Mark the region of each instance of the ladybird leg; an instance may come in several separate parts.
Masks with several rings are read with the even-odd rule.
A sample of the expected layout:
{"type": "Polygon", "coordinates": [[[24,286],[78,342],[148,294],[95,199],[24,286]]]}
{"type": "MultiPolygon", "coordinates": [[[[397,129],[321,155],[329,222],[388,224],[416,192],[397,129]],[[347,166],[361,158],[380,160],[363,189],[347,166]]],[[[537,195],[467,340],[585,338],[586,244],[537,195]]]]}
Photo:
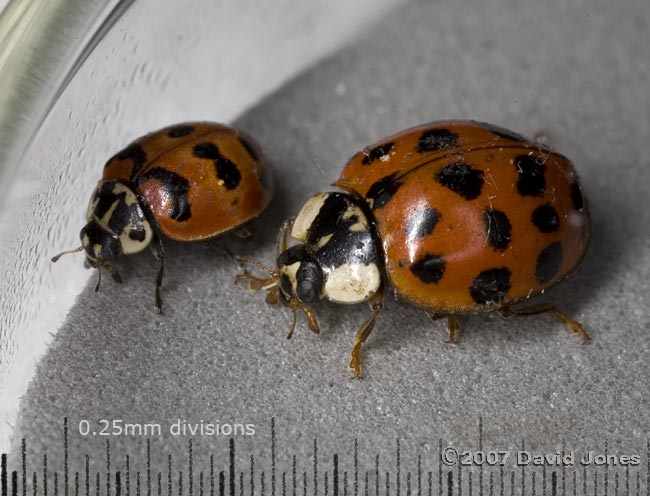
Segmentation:
{"type": "Polygon", "coordinates": [[[448,338],[448,342],[452,344],[458,344],[458,336],[460,329],[460,327],[455,316],[451,315],[428,311],[425,311],[426,314],[430,319],[435,321],[447,317],[448,322],[447,324],[448,338]]]}
{"type": "Polygon", "coordinates": [[[292,312],[293,318],[291,327],[287,336],[287,339],[291,339],[294,333],[297,322],[297,305],[293,305],[292,308],[292,312]]]}
{"type": "Polygon", "coordinates": [[[235,283],[243,281],[248,281],[248,289],[251,291],[257,291],[265,289],[266,284],[270,282],[272,278],[263,278],[257,277],[245,272],[244,274],[238,274],[235,278],[235,283]]]}
{"type": "Polygon", "coordinates": [[[369,303],[373,312],[369,318],[364,322],[357,332],[354,338],[353,347],[351,354],[351,358],[348,367],[353,370],[356,378],[361,378],[361,346],[366,340],[372,331],[379,315],[383,307],[383,288],[381,288],[372,298],[369,303]]]}
{"type": "Polygon", "coordinates": [[[309,327],[312,332],[316,334],[320,334],[320,328],[314,313],[310,308],[303,304],[299,304],[298,306],[303,312],[307,318],[309,327]]]}
{"type": "Polygon", "coordinates": [[[98,293],[100,288],[101,282],[101,266],[100,264],[96,264],[97,274],[98,275],[96,285],[94,289],[94,292],[98,293]]]}
{"type": "Polygon", "coordinates": [[[118,283],[122,283],[122,279],[116,269],[111,265],[105,262],[100,259],[98,259],[95,263],[94,267],[97,269],[98,276],[96,285],[94,291],[97,292],[99,291],[101,283],[101,269],[104,268],[111,272],[113,279],[118,283]]]}
{"type": "Polygon", "coordinates": [[[232,252],[231,250],[226,247],[217,246],[216,248],[218,251],[222,251],[225,255],[229,257],[236,262],[236,258],[237,258],[232,252]]]}
{"type": "Polygon", "coordinates": [[[271,288],[267,294],[265,301],[268,304],[273,305],[277,305],[279,302],[279,288],[280,287],[276,286],[272,288],[271,288]]]}
{"type": "Polygon", "coordinates": [[[235,260],[240,267],[246,264],[253,265],[262,271],[267,273],[270,277],[265,278],[252,275],[245,270],[243,274],[238,274],[235,278],[235,283],[242,281],[248,281],[248,288],[250,291],[271,290],[277,286],[279,282],[279,277],[277,272],[268,268],[256,261],[247,258],[236,256],[235,260]]]}
{"type": "Polygon", "coordinates": [[[447,315],[448,323],[448,330],[449,342],[452,344],[457,344],[457,339],[458,333],[460,329],[456,317],[453,315],[447,315]]]}
{"type": "Polygon", "coordinates": [[[155,236],[155,242],[150,244],[151,250],[154,256],[160,263],[159,269],[156,280],[155,293],[155,307],[158,312],[162,314],[162,301],[160,293],[160,286],[161,288],[164,273],[165,263],[165,254],[161,239],[157,236],[155,236]]]}
{"type": "Polygon", "coordinates": [[[123,282],[121,277],[119,273],[115,267],[107,263],[100,260],[98,260],[98,269],[99,267],[100,266],[108,270],[111,274],[114,281],[121,284],[123,282]]]}
{"type": "Polygon", "coordinates": [[[548,312],[552,315],[559,321],[569,328],[573,333],[581,336],[584,344],[590,341],[590,337],[583,325],[568,316],[557,308],[554,304],[548,303],[542,303],[518,309],[513,309],[509,307],[502,309],[501,314],[507,316],[511,315],[518,316],[534,315],[548,312]]]}
{"type": "Polygon", "coordinates": [[[247,241],[251,241],[253,238],[252,234],[251,234],[250,230],[243,226],[234,230],[233,233],[235,236],[239,238],[247,241]]]}
{"type": "Polygon", "coordinates": [[[553,305],[553,308],[549,310],[552,315],[559,321],[568,327],[573,333],[581,336],[583,340],[583,344],[587,343],[591,340],[590,336],[587,332],[583,325],[577,321],[571,318],[553,305]]]}
{"type": "MultiPolygon", "coordinates": [[[[277,271],[273,270],[254,260],[245,257],[235,256],[233,260],[241,267],[245,265],[252,265],[256,267],[260,270],[267,273],[270,277],[266,278],[262,278],[251,275],[246,271],[242,274],[237,275],[235,279],[236,283],[242,281],[248,281],[248,286],[250,291],[270,290],[278,285],[279,281],[279,275],[277,271]]],[[[277,253],[276,258],[286,249],[287,245],[286,237],[293,224],[293,217],[282,224],[277,241],[277,253]]],[[[309,313],[305,312],[311,322],[313,315],[310,317],[309,313]]]]}
{"type": "MultiPolygon", "coordinates": [[[[293,315],[293,320],[292,325],[288,334],[287,339],[291,339],[294,333],[297,321],[297,310],[301,310],[305,315],[307,317],[310,330],[316,334],[320,334],[320,328],[314,313],[309,307],[301,303],[297,298],[294,298],[289,301],[279,299],[287,307],[291,308],[293,315]]],[[[279,292],[279,288],[274,288],[276,293],[279,292]]],[[[278,301],[277,294],[276,296],[276,302],[278,301]]]]}

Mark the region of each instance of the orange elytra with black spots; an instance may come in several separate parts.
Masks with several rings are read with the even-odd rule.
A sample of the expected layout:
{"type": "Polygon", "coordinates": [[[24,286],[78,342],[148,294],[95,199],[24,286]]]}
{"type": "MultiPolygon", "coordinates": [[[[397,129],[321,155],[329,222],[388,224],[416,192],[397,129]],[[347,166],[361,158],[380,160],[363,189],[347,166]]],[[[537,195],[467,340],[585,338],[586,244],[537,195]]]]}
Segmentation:
{"type": "Polygon", "coordinates": [[[252,138],[238,130],[221,124],[206,122],[190,122],[167,127],[139,138],[111,158],[105,165],[103,175],[92,196],[87,213],[87,222],[80,234],[82,246],[73,251],[85,251],[87,264],[109,270],[117,281],[122,282],[111,262],[119,256],[137,253],[149,247],[161,263],[156,283],[156,309],[161,310],[160,288],[164,269],[164,252],[161,239],[164,236],[174,240],[191,242],[209,239],[236,229],[260,214],[269,204],[274,188],[270,167],[259,147],[252,138]]]}
{"type": "MultiPolygon", "coordinates": [[[[388,137],[351,157],[335,184],[346,192],[318,193],[310,198],[286,230],[299,243],[288,248],[282,237],[276,271],[270,271],[278,284],[271,299],[306,313],[313,331],[318,329],[312,310],[306,305],[322,298],[341,303],[370,302],[373,313],[356,334],[350,366],[358,377],[361,371],[360,348],[373,327],[382,307],[384,285],[388,285],[398,297],[425,310],[432,319],[447,317],[450,342],[455,342],[458,326],[455,315],[496,310],[505,315],[526,315],[549,312],[586,340],[590,339],[584,328],[548,302],[518,309],[510,306],[544,292],[570,274],[585,256],[590,236],[589,218],[583,193],[571,161],[536,142],[501,127],[474,121],[447,121],[418,126],[388,137]]],[[[256,284],[253,279],[250,286],[268,288],[270,284],[256,284]]]]}
{"type": "Polygon", "coordinates": [[[345,167],[336,185],[352,191],[365,198],[373,213],[382,243],[388,280],[402,298],[416,305],[439,312],[476,312],[514,303],[540,293],[568,275],[583,258],[589,242],[589,219],[578,179],[571,162],[565,157],[509,131],[482,123],[458,121],[419,126],[390,137],[354,156],[345,167]]]}

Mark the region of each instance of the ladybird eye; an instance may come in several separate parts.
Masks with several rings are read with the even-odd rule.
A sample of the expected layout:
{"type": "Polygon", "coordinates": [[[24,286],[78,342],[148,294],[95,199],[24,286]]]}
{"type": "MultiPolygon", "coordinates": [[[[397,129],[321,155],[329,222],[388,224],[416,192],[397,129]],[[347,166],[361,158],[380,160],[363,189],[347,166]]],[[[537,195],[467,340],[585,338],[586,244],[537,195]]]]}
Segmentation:
{"type": "Polygon", "coordinates": [[[297,295],[301,302],[306,303],[310,303],[315,301],[319,298],[323,284],[323,275],[322,270],[315,262],[302,262],[296,274],[297,280],[297,295]]]}

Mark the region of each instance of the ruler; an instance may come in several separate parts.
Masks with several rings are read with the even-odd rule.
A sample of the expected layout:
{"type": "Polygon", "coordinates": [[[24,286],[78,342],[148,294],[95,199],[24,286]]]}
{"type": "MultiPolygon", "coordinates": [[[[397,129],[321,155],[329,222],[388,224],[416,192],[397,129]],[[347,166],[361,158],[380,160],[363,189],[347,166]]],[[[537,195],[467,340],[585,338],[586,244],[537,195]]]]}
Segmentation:
{"type": "Polygon", "coordinates": [[[278,446],[275,418],[270,419],[270,447],[263,451],[271,455],[243,454],[246,463],[242,465],[236,436],[218,438],[219,449],[206,456],[196,457],[196,448],[204,439],[200,436],[188,436],[186,454],[182,456],[168,454],[162,467],[152,463],[152,451],[165,448],[159,437],[151,436],[142,439],[144,456],[139,457],[115,451],[108,437],[101,452],[75,453],[73,459],[82,463],[71,463],[68,419],[64,417],[61,429],[63,459],[49,460],[47,452],[37,453],[30,450],[28,440],[21,439],[17,467],[10,467],[8,453],[1,453],[0,478],[1,496],[313,496],[491,496],[522,495],[545,496],[650,495],[650,441],[646,440],[641,453],[621,454],[611,450],[608,442],[600,452],[567,450],[564,441],[560,450],[544,454],[529,453],[523,440],[516,449],[497,451],[483,445],[483,419],[478,419],[478,439],[475,446],[466,448],[456,447],[439,439],[434,453],[404,453],[405,440],[395,439],[394,452],[389,456],[374,453],[362,458],[375,461],[369,465],[360,463],[360,442],[355,437],[341,444],[340,450],[324,453],[320,451],[318,438],[306,451],[311,454],[300,458],[278,446]]]}

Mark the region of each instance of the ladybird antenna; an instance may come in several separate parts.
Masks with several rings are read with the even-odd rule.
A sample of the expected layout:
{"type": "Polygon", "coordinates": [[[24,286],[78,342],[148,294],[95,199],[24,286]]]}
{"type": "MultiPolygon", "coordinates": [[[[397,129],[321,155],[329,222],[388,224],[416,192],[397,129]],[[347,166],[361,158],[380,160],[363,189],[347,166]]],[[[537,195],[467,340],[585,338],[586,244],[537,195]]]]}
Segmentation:
{"type": "Polygon", "coordinates": [[[52,262],[57,262],[61,256],[68,254],[75,253],[83,250],[84,249],[83,245],[74,249],[61,252],[53,257],[51,259],[52,262]]]}
{"type": "Polygon", "coordinates": [[[237,256],[235,258],[236,263],[241,266],[247,264],[252,265],[273,277],[275,277],[278,275],[277,272],[270,269],[258,262],[254,260],[243,257],[237,256]]]}

